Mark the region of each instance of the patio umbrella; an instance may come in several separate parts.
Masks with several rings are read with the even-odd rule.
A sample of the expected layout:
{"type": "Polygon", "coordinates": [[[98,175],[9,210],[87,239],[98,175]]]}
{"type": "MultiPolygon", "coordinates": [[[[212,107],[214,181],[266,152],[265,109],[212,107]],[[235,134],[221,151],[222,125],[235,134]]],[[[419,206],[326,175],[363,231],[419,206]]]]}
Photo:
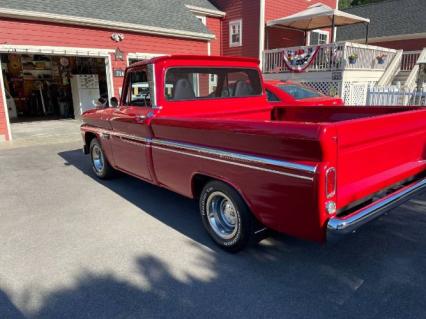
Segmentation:
{"type": "Polygon", "coordinates": [[[331,27],[332,29],[332,41],[334,41],[334,27],[343,26],[362,23],[366,25],[366,44],[368,41],[368,25],[371,21],[369,19],[344,12],[330,7],[322,3],[318,3],[309,7],[309,8],[292,15],[266,22],[268,27],[279,27],[302,31],[304,32],[331,27]]]}

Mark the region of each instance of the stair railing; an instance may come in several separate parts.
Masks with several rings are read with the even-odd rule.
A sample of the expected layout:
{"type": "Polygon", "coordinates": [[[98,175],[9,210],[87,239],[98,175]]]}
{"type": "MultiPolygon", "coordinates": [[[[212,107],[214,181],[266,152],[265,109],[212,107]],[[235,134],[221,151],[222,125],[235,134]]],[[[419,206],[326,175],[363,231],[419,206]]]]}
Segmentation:
{"type": "Polygon", "coordinates": [[[398,50],[394,57],[392,61],[388,66],[383,74],[377,83],[377,86],[387,86],[391,84],[396,74],[400,71],[401,65],[402,60],[403,50],[398,50]]]}
{"type": "Polygon", "coordinates": [[[405,82],[404,86],[409,92],[414,91],[416,87],[419,70],[419,64],[417,64],[417,60],[418,62],[421,58],[426,56],[426,48],[424,48],[419,56],[406,81],[405,82]]]}

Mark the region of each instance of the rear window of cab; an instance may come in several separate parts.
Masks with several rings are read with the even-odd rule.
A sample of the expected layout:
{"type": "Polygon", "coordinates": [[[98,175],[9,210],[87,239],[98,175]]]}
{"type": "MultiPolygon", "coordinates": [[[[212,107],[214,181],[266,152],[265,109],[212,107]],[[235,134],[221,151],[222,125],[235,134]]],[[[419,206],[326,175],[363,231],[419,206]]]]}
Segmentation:
{"type": "Polygon", "coordinates": [[[238,98],[254,96],[259,96],[263,93],[260,76],[257,69],[241,68],[211,68],[207,67],[185,68],[180,68],[169,68],[166,73],[165,84],[165,96],[167,100],[172,101],[198,100],[203,99],[234,98],[238,98]]]}

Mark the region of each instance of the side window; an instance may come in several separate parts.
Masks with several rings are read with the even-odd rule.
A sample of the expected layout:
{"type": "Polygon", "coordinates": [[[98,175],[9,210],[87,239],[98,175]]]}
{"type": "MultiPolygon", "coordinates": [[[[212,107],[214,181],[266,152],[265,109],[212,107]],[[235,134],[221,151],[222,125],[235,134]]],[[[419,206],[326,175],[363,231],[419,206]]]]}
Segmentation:
{"type": "Polygon", "coordinates": [[[316,45],[327,44],[328,42],[329,32],[321,30],[314,30],[310,32],[310,45],[316,45]]]}
{"type": "Polygon", "coordinates": [[[151,106],[150,87],[148,79],[146,70],[139,70],[129,73],[129,78],[126,96],[125,104],[128,106],[134,106],[149,107],[151,106]]]}
{"type": "Polygon", "coordinates": [[[230,22],[229,23],[229,46],[231,47],[235,47],[242,46],[242,20],[235,20],[230,22]]]}
{"type": "Polygon", "coordinates": [[[267,90],[266,90],[267,96],[268,101],[273,102],[277,102],[281,100],[274,94],[271,91],[267,90]]]}

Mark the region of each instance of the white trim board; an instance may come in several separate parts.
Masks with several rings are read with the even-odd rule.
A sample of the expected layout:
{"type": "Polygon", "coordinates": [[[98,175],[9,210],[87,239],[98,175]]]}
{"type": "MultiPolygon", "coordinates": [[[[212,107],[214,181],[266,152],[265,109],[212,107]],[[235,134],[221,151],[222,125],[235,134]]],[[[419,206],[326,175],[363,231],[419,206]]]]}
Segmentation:
{"type": "Polygon", "coordinates": [[[108,29],[129,31],[141,33],[153,34],[165,36],[185,38],[204,40],[214,39],[215,35],[206,33],[186,31],[181,30],[142,25],[138,24],[113,21],[108,21],[100,19],[77,17],[78,16],[61,15],[43,12],[32,11],[12,9],[4,8],[0,8],[0,16],[12,18],[16,18],[37,21],[57,22],[58,23],[79,25],[104,28],[108,29]]]}
{"type": "Polygon", "coordinates": [[[95,56],[104,57],[108,56],[116,51],[113,49],[108,49],[86,48],[71,47],[49,46],[20,45],[2,44],[0,46],[0,52],[5,53],[30,53],[34,54],[55,55],[72,56],[76,56],[97,57],[95,56]]]}
{"type": "Polygon", "coordinates": [[[149,59],[156,57],[163,56],[167,54],[153,53],[145,53],[137,52],[127,53],[127,66],[129,66],[130,59],[136,59],[140,60],[149,59]]]}
{"type": "Polygon", "coordinates": [[[227,14],[224,12],[219,10],[209,9],[191,5],[185,5],[190,11],[196,14],[201,14],[212,17],[223,17],[227,14]]]}
{"type": "Polygon", "coordinates": [[[265,0],[260,0],[260,13],[259,32],[259,55],[260,67],[262,70],[263,66],[263,53],[265,45],[265,0]]]}
{"type": "Polygon", "coordinates": [[[114,95],[115,97],[114,87],[114,82],[112,64],[112,59],[111,55],[108,55],[108,57],[105,57],[105,64],[106,70],[105,68],[107,81],[108,97],[109,102],[114,95]]]}

